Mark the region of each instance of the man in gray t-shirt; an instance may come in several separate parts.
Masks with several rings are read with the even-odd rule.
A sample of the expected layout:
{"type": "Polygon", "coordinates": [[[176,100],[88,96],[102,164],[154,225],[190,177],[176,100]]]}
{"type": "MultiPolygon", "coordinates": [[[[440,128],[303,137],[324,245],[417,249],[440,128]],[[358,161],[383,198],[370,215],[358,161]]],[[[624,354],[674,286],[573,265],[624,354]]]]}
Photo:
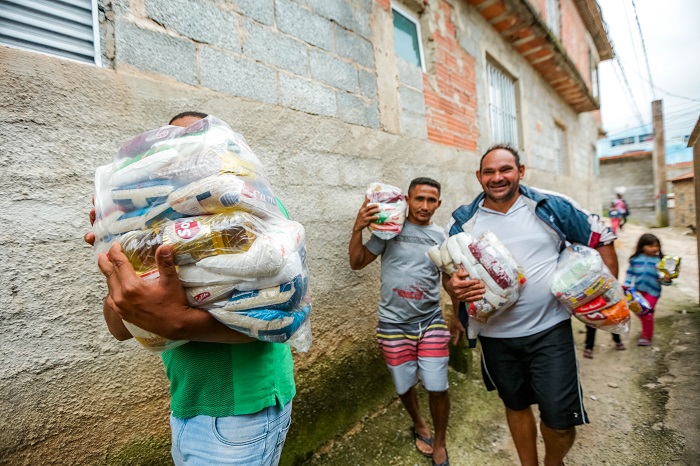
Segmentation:
{"type": "Polygon", "coordinates": [[[406,199],[408,206],[408,216],[400,234],[389,240],[383,240],[373,235],[368,242],[362,245],[362,232],[377,216],[379,208],[365,199],[358,213],[349,245],[350,264],[353,270],[363,269],[381,255],[381,289],[378,315],[377,340],[395,384],[399,397],[413,420],[412,430],[415,446],[421,454],[432,457],[435,465],[449,465],[445,443],[445,436],[450,406],[448,391],[447,372],[449,331],[444,321],[439,303],[440,287],[440,272],[425,254],[431,246],[441,244],[445,238],[443,230],[432,223],[431,218],[440,204],[440,184],[429,178],[417,178],[411,182],[406,199]],[[419,375],[428,393],[436,437],[431,438],[429,426],[419,409],[416,387],[419,375]]]}

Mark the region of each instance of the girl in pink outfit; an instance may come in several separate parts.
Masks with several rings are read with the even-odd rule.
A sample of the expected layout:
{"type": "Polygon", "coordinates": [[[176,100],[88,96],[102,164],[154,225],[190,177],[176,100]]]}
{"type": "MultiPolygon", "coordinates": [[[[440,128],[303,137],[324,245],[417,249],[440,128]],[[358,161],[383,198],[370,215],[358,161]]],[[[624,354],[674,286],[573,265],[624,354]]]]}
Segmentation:
{"type": "Polygon", "coordinates": [[[642,324],[642,334],[637,346],[650,346],[653,335],[655,306],[661,294],[661,284],[671,284],[671,279],[667,273],[660,277],[658,265],[663,256],[659,240],[654,234],[643,234],[639,239],[636,250],[630,259],[630,264],[626,274],[625,285],[635,288],[649,303],[651,310],[644,314],[638,314],[642,324]]]}

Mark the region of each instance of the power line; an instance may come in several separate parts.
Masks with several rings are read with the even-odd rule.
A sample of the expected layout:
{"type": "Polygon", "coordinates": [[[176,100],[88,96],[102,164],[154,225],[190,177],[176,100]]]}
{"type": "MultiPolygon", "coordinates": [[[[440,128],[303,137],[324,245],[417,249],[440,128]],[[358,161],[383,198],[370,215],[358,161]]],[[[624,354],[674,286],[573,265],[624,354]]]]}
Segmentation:
{"type": "MultiPolygon", "coordinates": [[[[644,125],[644,121],[641,115],[641,113],[636,103],[631,87],[624,71],[624,69],[617,53],[618,52],[614,52],[615,58],[623,78],[624,78],[624,82],[633,108],[636,112],[636,116],[638,117],[640,124],[644,125]]],[[[618,73],[617,75],[617,70],[614,66],[613,68],[616,72],[616,76],[618,77],[618,82],[620,79],[618,73]]]]}
{"type": "MultiPolygon", "coordinates": [[[[700,115],[700,109],[680,109],[676,111],[664,112],[664,121],[668,121],[669,119],[678,120],[682,119],[695,118],[700,115]]],[[[624,131],[629,129],[633,129],[640,128],[647,126],[652,126],[651,120],[650,122],[629,128],[623,128],[618,131],[624,131]]],[[[623,124],[632,122],[632,120],[622,120],[623,124]]],[[[670,125],[675,125],[678,121],[669,122],[670,125]]],[[[619,130],[615,130],[613,131],[607,131],[610,132],[614,132],[619,130]]],[[[620,122],[619,118],[616,122],[620,122]]]]}
{"type": "Polygon", "coordinates": [[[640,22],[638,16],[636,5],[634,0],[631,0],[632,5],[634,10],[635,16],[639,31],[640,35],[643,53],[645,60],[648,73],[649,77],[649,82],[651,86],[652,90],[652,95],[656,101],[656,96],[654,90],[654,86],[653,82],[646,49],[645,44],[644,38],[640,22]]]}
{"type": "Polygon", "coordinates": [[[669,96],[695,102],[700,102],[700,99],[690,97],[672,93],[661,88],[653,84],[649,79],[645,77],[640,73],[633,69],[633,71],[643,79],[644,79],[652,85],[654,89],[659,91],[664,94],[669,96]]]}
{"type": "MultiPolygon", "coordinates": [[[[626,1],[623,1],[622,3],[625,15],[625,22],[630,39],[633,53],[632,54],[634,58],[635,62],[636,68],[640,67],[637,50],[637,45],[630,24],[629,16],[627,8],[626,1]]],[[[648,98],[646,86],[643,86],[645,97],[648,101],[648,98]]]]}

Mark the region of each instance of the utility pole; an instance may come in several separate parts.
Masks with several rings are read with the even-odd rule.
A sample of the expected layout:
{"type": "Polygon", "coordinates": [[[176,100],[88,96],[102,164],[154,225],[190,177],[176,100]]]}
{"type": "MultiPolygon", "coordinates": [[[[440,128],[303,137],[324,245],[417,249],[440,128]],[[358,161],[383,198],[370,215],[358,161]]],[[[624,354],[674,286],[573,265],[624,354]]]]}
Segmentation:
{"type": "Polygon", "coordinates": [[[663,120],[662,100],[656,100],[652,102],[652,110],[654,133],[653,168],[653,175],[655,187],[655,209],[657,224],[658,227],[667,227],[669,223],[667,201],[667,186],[665,156],[665,142],[663,120]]]}

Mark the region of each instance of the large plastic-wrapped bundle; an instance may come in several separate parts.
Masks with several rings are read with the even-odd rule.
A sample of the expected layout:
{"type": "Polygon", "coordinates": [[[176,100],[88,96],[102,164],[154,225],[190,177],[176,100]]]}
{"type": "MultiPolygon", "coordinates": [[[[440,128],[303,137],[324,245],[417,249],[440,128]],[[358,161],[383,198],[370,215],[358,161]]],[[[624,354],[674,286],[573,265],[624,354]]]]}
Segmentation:
{"type": "Polygon", "coordinates": [[[464,267],[472,279],[483,280],[485,287],[484,297],[479,301],[471,303],[468,309],[469,317],[469,338],[475,338],[481,325],[485,324],[490,317],[511,307],[519,298],[522,287],[526,281],[523,270],[512,255],[499,239],[492,232],[486,231],[478,239],[464,232],[449,237],[441,246],[433,246],[428,250],[428,254],[434,264],[444,272],[451,274],[459,269],[460,265],[464,267]]]}
{"type": "Polygon", "coordinates": [[[379,206],[378,218],[368,226],[369,230],[376,236],[382,239],[387,240],[395,237],[401,232],[406,216],[406,210],[407,206],[404,195],[400,189],[391,185],[379,183],[371,183],[366,192],[366,195],[369,200],[370,204],[375,204],[379,206]]]}
{"type": "MultiPolygon", "coordinates": [[[[298,223],[287,219],[280,209],[262,165],[243,138],[222,121],[210,116],[185,128],[168,126],[141,134],[122,146],[113,163],[98,168],[95,177],[95,250],[104,253],[117,240],[136,271],[145,279],[157,277],[155,252],[161,244],[173,244],[174,259],[190,305],[207,310],[217,319],[231,328],[263,341],[287,342],[300,351],[307,351],[311,342],[309,315],[311,308],[304,228],[298,223]]],[[[126,323],[132,334],[147,349],[157,352],[173,348],[187,342],[170,341],[126,323]]]]}
{"type": "Polygon", "coordinates": [[[595,328],[615,333],[629,333],[629,310],[624,290],[617,280],[608,270],[597,251],[582,245],[574,244],[567,248],[560,254],[551,289],[559,301],[563,303],[576,318],[588,325],[595,328]]]}

